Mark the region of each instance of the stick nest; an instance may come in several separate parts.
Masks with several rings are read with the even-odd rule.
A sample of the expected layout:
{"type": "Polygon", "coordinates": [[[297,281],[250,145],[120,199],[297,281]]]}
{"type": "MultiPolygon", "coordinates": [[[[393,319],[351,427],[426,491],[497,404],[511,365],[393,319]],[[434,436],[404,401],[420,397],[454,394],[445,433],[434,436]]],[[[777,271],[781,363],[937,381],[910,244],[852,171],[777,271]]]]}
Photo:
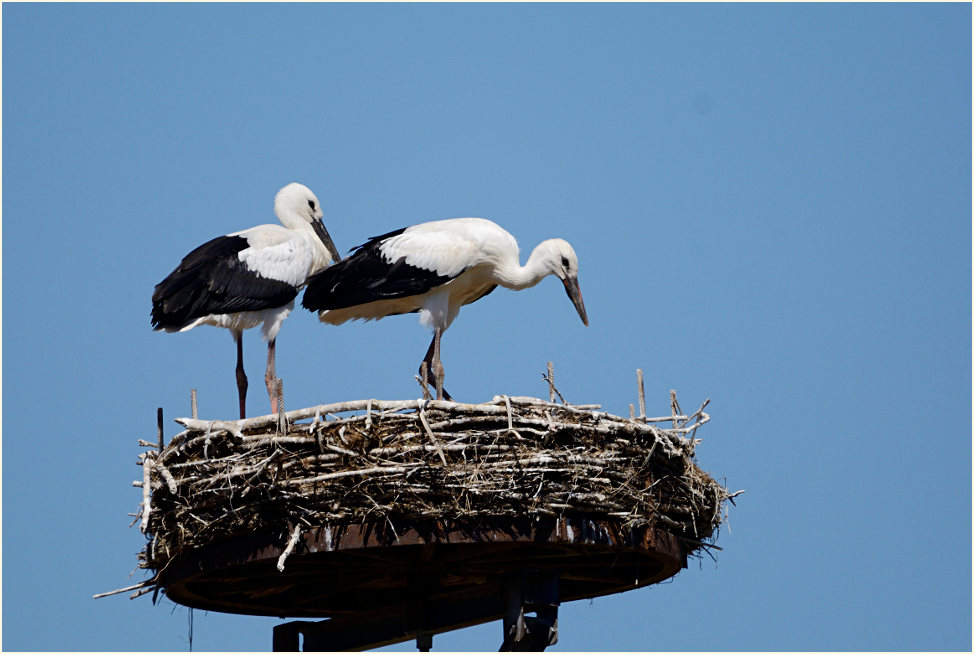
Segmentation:
{"type": "Polygon", "coordinates": [[[178,419],[186,429],[161,450],[154,446],[141,455],[143,500],[138,518],[148,541],[139,556],[141,568],[158,571],[180,552],[244,534],[388,520],[392,522],[583,514],[618,521],[626,530],[649,525],[679,537],[692,555],[716,535],[725,499],[733,496],[694,464],[695,432],[709,418],[702,408],[690,416],[675,415],[662,418],[621,418],[589,406],[556,404],[532,398],[498,397],[491,402],[475,405],[436,401],[386,402],[368,399],[231,422],[178,419]]]}

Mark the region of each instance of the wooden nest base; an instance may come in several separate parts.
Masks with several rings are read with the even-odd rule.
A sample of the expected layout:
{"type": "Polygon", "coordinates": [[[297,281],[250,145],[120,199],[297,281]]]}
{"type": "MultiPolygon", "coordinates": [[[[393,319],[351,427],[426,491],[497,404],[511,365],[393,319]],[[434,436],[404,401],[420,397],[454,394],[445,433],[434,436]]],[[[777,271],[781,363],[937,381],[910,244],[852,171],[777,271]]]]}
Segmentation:
{"type": "Polygon", "coordinates": [[[175,560],[200,550],[264,534],[281,545],[277,568],[281,571],[301,534],[333,534],[375,525],[392,544],[416,525],[466,525],[538,522],[569,525],[578,515],[623,539],[648,532],[665,535],[687,555],[709,546],[721,521],[723,502],[732,495],[694,464],[695,431],[710,418],[701,408],[695,414],[651,418],[621,418],[593,406],[558,404],[532,398],[503,396],[479,405],[427,400],[393,401],[364,400],[321,406],[240,421],[176,420],[186,428],[163,448],[141,441],[150,448],[141,455],[143,501],[138,518],[148,541],[139,556],[141,567],[158,573],[142,585],[144,590],[166,586],[164,572],[175,560]]]}

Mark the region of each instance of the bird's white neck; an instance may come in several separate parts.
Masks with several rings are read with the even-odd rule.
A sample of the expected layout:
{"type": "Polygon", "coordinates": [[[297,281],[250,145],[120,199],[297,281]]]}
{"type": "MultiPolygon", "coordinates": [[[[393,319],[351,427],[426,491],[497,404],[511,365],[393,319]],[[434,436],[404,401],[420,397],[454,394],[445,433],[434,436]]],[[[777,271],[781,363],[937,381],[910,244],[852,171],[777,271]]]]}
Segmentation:
{"type": "Polygon", "coordinates": [[[289,229],[297,231],[304,231],[313,233],[310,223],[302,217],[293,211],[276,207],[276,214],[280,223],[289,229]]]}
{"type": "Polygon", "coordinates": [[[539,244],[532,252],[525,265],[521,266],[517,260],[509,260],[495,269],[494,276],[497,282],[506,288],[514,290],[520,290],[532,287],[539,283],[546,276],[555,272],[551,264],[549,250],[547,246],[548,240],[539,244]]]}
{"type": "Polygon", "coordinates": [[[312,271],[317,272],[332,262],[333,256],[325,246],[310,223],[303,217],[294,212],[285,209],[277,211],[278,220],[287,228],[300,234],[313,248],[314,256],[312,271]]]}

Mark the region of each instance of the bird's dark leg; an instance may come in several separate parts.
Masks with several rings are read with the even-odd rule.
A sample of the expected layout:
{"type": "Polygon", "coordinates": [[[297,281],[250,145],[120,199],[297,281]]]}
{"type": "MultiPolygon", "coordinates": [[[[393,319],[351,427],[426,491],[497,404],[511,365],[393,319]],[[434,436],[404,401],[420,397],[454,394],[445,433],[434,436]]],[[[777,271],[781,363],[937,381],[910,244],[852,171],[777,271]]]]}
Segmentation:
{"type": "Polygon", "coordinates": [[[434,348],[436,340],[434,334],[434,339],[432,340],[428,349],[421,364],[419,372],[422,377],[422,363],[427,363],[427,371],[431,371],[434,352],[434,348]]]}
{"type": "Polygon", "coordinates": [[[444,385],[445,372],[440,357],[440,344],[442,333],[441,329],[435,329],[433,343],[433,358],[431,370],[434,376],[438,400],[443,400],[445,395],[449,400],[449,394],[445,392],[444,385]]]}
{"type": "Polygon", "coordinates": [[[243,419],[246,417],[246,396],[248,385],[248,381],[244,370],[243,361],[242,331],[233,331],[233,336],[236,343],[237,349],[236,377],[238,389],[240,418],[243,419]]]}
{"type": "Polygon", "coordinates": [[[271,414],[277,414],[278,410],[277,383],[277,379],[275,367],[276,345],[276,338],[268,341],[267,366],[265,376],[265,382],[270,400],[271,410],[271,414]]]}
{"type": "MultiPolygon", "coordinates": [[[[440,341],[442,333],[440,329],[436,329],[431,343],[423,361],[427,365],[427,369],[433,376],[433,385],[436,390],[438,400],[445,399],[449,401],[454,401],[453,399],[443,386],[443,381],[445,376],[444,369],[440,360],[440,341]]],[[[422,375],[422,362],[420,368],[420,375],[422,375]]]]}
{"type": "Polygon", "coordinates": [[[428,377],[432,372],[434,349],[436,339],[435,335],[420,365],[419,372],[421,379],[428,380],[428,377]],[[426,366],[427,375],[423,375],[423,364],[427,365],[426,366]]]}

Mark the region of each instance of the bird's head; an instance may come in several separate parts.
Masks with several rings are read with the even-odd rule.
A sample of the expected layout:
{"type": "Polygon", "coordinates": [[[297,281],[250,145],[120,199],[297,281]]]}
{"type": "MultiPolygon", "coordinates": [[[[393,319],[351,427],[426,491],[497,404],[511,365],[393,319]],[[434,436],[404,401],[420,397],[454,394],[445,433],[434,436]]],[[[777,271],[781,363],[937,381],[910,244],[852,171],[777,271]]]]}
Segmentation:
{"type": "Polygon", "coordinates": [[[568,295],[576,309],[583,323],[587,326],[588,320],[578,281],[578,258],[572,246],[565,240],[556,238],[542,242],[538,247],[543,255],[543,260],[550,273],[558,277],[562,282],[568,295]]]}
{"type": "Polygon", "coordinates": [[[330,254],[334,263],[342,258],[322,222],[323,211],[319,201],[312,191],[302,184],[294,182],[282,188],[275,197],[275,212],[283,224],[289,227],[296,226],[288,223],[297,220],[310,224],[316,234],[330,254]]]}

